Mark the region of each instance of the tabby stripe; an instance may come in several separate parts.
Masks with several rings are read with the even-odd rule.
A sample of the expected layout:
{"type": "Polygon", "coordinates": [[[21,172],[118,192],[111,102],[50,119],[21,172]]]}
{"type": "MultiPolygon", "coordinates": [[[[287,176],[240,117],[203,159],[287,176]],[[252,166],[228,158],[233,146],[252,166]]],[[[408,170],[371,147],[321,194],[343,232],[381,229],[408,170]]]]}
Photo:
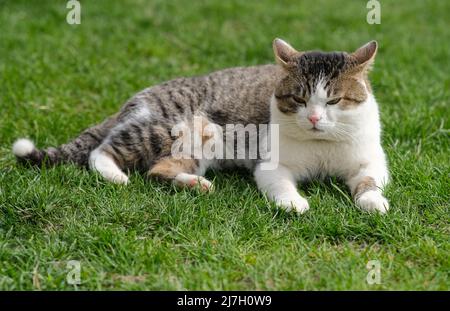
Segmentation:
{"type": "Polygon", "coordinates": [[[308,94],[312,94],[309,82],[307,82],[306,85],[307,90],[308,94]]]}
{"type": "Polygon", "coordinates": [[[165,105],[161,99],[161,98],[157,96],[154,94],[153,93],[153,97],[156,101],[159,107],[160,108],[164,118],[168,118],[167,109],[166,111],[165,105]]]}
{"type": "Polygon", "coordinates": [[[189,101],[189,106],[191,110],[192,113],[194,113],[195,109],[193,105],[195,102],[194,94],[190,93],[192,92],[187,92],[186,95],[188,97],[189,101]]]}
{"type": "Polygon", "coordinates": [[[159,155],[161,152],[161,140],[156,134],[152,127],[149,128],[150,135],[149,140],[150,138],[150,143],[152,147],[152,150],[155,155],[159,155]]]}
{"type": "Polygon", "coordinates": [[[143,139],[142,127],[136,124],[131,124],[131,128],[132,128],[134,132],[137,137],[138,143],[141,143],[143,139]]]}
{"type": "Polygon", "coordinates": [[[159,123],[158,125],[166,131],[166,133],[165,133],[167,137],[171,139],[173,141],[174,141],[179,137],[173,137],[171,133],[172,129],[172,126],[170,124],[164,123],[159,123]]]}
{"type": "Polygon", "coordinates": [[[75,150],[77,150],[81,149],[83,145],[80,143],[79,139],[76,139],[74,142],[74,144],[76,148],[75,150]]]}
{"type": "Polygon", "coordinates": [[[85,134],[91,137],[92,138],[98,143],[102,141],[103,140],[96,135],[90,132],[86,132],[83,134],[85,134]]]}
{"type": "Polygon", "coordinates": [[[129,132],[127,131],[121,131],[119,134],[120,139],[124,141],[125,142],[129,142],[132,138],[129,132]]]}
{"type": "MultiPolygon", "coordinates": [[[[122,158],[123,160],[124,156],[121,149],[119,148],[114,144],[113,144],[108,145],[112,148],[115,154],[116,155],[112,154],[113,158],[114,156],[117,160],[119,156],[121,158],[122,158]]],[[[118,163],[120,163],[119,161],[118,163]]]]}
{"type": "MultiPolygon", "coordinates": [[[[183,114],[184,113],[184,109],[180,104],[175,98],[172,90],[171,92],[170,90],[169,94],[169,98],[171,102],[175,104],[175,106],[180,114],[183,114]]],[[[181,89],[180,92],[181,94],[181,89]]]]}
{"type": "MultiPolygon", "coordinates": [[[[119,159],[114,146],[110,146],[113,147],[114,151],[114,153],[109,152],[109,154],[113,159],[117,165],[120,165],[121,161],[119,159]]],[[[122,154],[121,157],[122,158],[123,158],[122,154]]]]}

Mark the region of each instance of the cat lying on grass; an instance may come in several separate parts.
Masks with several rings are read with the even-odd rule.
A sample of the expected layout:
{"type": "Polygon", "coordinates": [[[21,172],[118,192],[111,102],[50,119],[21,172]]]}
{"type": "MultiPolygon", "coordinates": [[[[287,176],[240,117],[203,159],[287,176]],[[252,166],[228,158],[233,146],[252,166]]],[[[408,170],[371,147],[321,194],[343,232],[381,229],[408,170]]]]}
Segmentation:
{"type": "MultiPolygon", "coordinates": [[[[385,213],[388,209],[388,203],[380,190],[389,178],[384,152],[380,144],[380,127],[378,107],[367,76],[376,54],[378,44],[373,40],[352,53],[338,52],[299,52],[282,40],[274,39],[273,47],[277,65],[266,65],[225,69],[201,77],[179,78],[145,89],[126,102],[117,114],[86,130],[72,141],[58,147],[38,150],[29,139],[19,139],[13,146],[13,151],[20,162],[39,166],[71,162],[83,166],[87,166],[101,174],[107,180],[122,184],[128,183],[127,171],[136,169],[147,175],[188,187],[198,186],[204,191],[212,190],[212,183],[202,176],[209,167],[218,168],[231,165],[244,165],[253,171],[258,188],[280,207],[302,213],[309,209],[309,203],[297,192],[297,182],[328,176],[337,176],[345,180],[358,206],[364,210],[385,213]],[[235,141],[222,141],[226,150],[233,148],[234,157],[210,159],[174,156],[172,147],[177,138],[172,135],[174,126],[184,124],[191,128],[194,117],[201,117],[202,129],[210,125],[225,129],[227,124],[258,125],[269,124],[278,126],[278,159],[267,159],[259,155],[255,158],[236,159],[235,141]],[[268,161],[277,161],[273,169],[263,169],[268,161]]],[[[196,131],[202,144],[206,144],[214,135],[196,131]]],[[[246,143],[241,148],[248,149],[250,144],[246,143]]],[[[252,136],[263,135],[257,132],[252,136]]]]}

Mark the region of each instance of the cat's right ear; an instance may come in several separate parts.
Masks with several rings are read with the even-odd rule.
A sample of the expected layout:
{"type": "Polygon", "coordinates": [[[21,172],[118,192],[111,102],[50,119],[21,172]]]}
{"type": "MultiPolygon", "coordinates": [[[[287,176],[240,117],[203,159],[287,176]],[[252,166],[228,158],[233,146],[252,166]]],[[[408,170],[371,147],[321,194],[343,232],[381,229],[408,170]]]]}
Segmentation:
{"type": "Polygon", "coordinates": [[[367,43],[361,47],[359,48],[354,52],[352,54],[360,67],[364,68],[369,68],[373,65],[376,54],[378,49],[378,45],[377,41],[374,41],[374,40],[367,43]]]}
{"type": "Polygon", "coordinates": [[[280,65],[286,68],[289,67],[289,63],[293,60],[295,56],[299,54],[299,52],[293,48],[293,47],[283,40],[278,38],[276,38],[273,42],[273,49],[275,57],[276,62],[280,65]]]}

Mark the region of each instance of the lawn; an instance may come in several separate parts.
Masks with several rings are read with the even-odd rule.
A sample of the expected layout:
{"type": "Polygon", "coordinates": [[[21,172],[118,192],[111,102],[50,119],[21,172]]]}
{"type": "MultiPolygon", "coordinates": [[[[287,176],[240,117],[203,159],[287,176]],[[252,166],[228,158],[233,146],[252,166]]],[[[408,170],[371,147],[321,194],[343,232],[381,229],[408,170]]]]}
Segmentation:
{"type": "Polygon", "coordinates": [[[227,1],[219,0],[197,1],[134,0],[82,1],[81,25],[66,24],[66,1],[0,0],[0,290],[142,289],[153,290],[446,290],[450,287],[449,199],[450,177],[449,155],[450,53],[449,1],[382,1],[380,25],[368,25],[366,1],[227,1]],[[207,177],[214,180],[216,191],[212,195],[176,189],[171,186],[148,181],[135,173],[127,187],[107,183],[95,174],[70,165],[38,170],[17,166],[10,150],[14,139],[29,136],[41,147],[65,143],[87,127],[116,112],[127,99],[143,88],[175,77],[197,75],[227,67],[269,63],[273,61],[271,40],[278,35],[299,49],[352,50],[372,39],[378,40],[380,48],[371,78],[380,107],[383,127],[383,143],[389,159],[392,181],[385,193],[392,205],[388,215],[367,214],[357,209],[344,186],[335,178],[298,187],[308,199],[312,210],[300,216],[277,210],[258,192],[250,174],[246,171],[210,172],[207,177]],[[367,262],[375,259],[380,263],[381,285],[366,282],[367,262]],[[69,284],[65,278],[72,268],[66,264],[71,260],[78,260],[81,268],[80,285],[69,284]]]}

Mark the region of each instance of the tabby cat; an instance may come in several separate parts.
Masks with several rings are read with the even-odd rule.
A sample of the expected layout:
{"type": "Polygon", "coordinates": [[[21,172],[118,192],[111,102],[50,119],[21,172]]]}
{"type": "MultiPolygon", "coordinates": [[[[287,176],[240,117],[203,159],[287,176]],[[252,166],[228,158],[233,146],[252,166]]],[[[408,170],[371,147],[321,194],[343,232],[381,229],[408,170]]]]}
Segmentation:
{"type": "MultiPolygon", "coordinates": [[[[202,176],[208,168],[235,165],[244,165],[253,171],[258,188],[280,207],[302,213],[309,209],[309,203],[297,192],[297,182],[330,176],[337,176],[346,182],[357,205],[364,210],[385,213],[389,204],[380,191],[388,179],[387,163],[380,142],[380,127],[378,107],[368,79],[368,74],[377,52],[377,43],[373,40],[351,53],[341,52],[297,51],[282,39],[275,39],[272,43],[277,64],[226,69],[203,76],[176,79],[143,90],[127,101],[118,113],[83,132],[72,141],[58,147],[38,150],[29,139],[18,139],[13,146],[13,152],[20,162],[39,166],[71,162],[96,171],[109,181],[124,184],[128,183],[127,173],[131,170],[137,170],[149,176],[173,182],[180,186],[195,187],[207,191],[212,190],[212,183],[202,176]],[[190,124],[196,116],[201,116],[203,125],[213,124],[224,129],[227,124],[269,124],[278,126],[279,155],[274,169],[262,169],[262,165],[269,160],[261,158],[243,160],[231,159],[200,159],[193,157],[174,157],[172,147],[175,140],[172,130],[178,123],[190,124]]],[[[203,143],[211,137],[200,132],[203,143]]]]}

